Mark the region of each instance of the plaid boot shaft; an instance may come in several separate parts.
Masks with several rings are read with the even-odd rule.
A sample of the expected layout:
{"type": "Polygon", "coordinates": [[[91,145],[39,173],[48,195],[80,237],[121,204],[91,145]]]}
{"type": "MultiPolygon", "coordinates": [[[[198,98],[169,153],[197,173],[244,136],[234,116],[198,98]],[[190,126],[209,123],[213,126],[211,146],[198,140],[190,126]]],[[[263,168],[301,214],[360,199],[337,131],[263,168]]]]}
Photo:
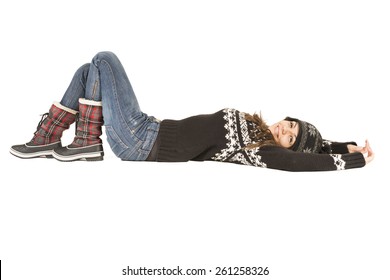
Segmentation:
{"type": "Polygon", "coordinates": [[[102,103],[101,101],[87,100],[83,98],[79,98],[79,114],[76,126],[77,126],[75,138],[71,144],[65,147],[54,148],[53,157],[58,160],[67,162],[80,160],[89,161],[99,161],[103,160],[104,152],[101,138],[103,121],[102,103]]]}
{"type": "Polygon", "coordinates": [[[53,151],[57,148],[62,147],[61,138],[64,130],[69,128],[70,125],[75,121],[77,112],[56,102],[51,107],[48,113],[45,113],[42,117],[37,127],[37,129],[31,141],[25,144],[13,145],[10,149],[10,153],[17,157],[25,159],[38,158],[42,157],[45,158],[52,158],[53,151]]]}
{"type": "Polygon", "coordinates": [[[79,103],[79,116],[77,122],[76,136],[73,141],[69,146],[70,148],[90,146],[103,143],[100,137],[102,134],[102,127],[103,123],[102,106],[96,106],[79,103]]]}
{"type": "Polygon", "coordinates": [[[32,139],[29,143],[29,145],[47,145],[52,143],[59,142],[62,136],[64,130],[68,129],[75,120],[76,119],[76,115],[72,113],[66,111],[60,108],[53,104],[50,109],[48,114],[45,114],[47,118],[43,118],[38,126],[36,131],[32,139]]]}

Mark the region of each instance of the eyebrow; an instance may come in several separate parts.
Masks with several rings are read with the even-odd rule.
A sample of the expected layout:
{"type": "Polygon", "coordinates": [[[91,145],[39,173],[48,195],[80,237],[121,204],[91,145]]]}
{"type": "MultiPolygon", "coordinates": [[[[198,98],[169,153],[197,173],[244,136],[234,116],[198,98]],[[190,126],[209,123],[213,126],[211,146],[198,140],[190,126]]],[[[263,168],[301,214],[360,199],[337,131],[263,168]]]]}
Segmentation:
{"type": "MultiPolygon", "coordinates": [[[[298,123],[299,122],[295,122],[294,128],[297,127],[298,123]]],[[[293,136],[295,136],[295,138],[297,138],[297,134],[293,136]]]]}

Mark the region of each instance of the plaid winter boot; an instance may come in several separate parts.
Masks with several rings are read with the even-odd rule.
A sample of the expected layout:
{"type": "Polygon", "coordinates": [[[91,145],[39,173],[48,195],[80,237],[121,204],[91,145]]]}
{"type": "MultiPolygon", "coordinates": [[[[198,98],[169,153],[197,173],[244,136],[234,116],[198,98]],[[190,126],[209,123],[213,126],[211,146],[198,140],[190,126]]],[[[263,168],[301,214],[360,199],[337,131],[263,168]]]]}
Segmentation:
{"type": "Polygon", "coordinates": [[[53,157],[61,161],[74,161],[79,160],[96,161],[103,160],[104,152],[101,138],[102,132],[103,119],[102,110],[102,104],[101,102],[79,98],[79,115],[76,126],[77,126],[76,135],[73,141],[69,146],[56,148],[53,153],[53,157]]]}
{"type": "Polygon", "coordinates": [[[31,141],[25,144],[11,146],[10,153],[18,157],[25,159],[41,157],[52,158],[52,153],[55,148],[62,147],[61,142],[61,137],[64,130],[69,128],[70,125],[75,121],[77,112],[58,103],[54,103],[50,108],[49,113],[45,113],[42,118],[37,127],[37,129],[31,141]]]}

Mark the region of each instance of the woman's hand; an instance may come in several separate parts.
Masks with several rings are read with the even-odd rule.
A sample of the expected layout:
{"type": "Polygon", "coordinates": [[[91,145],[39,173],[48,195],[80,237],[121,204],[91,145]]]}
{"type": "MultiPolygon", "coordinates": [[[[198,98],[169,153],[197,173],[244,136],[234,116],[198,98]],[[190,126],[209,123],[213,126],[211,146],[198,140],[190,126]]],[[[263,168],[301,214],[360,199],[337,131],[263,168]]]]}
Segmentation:
{"type": "Polygon", "coordinates": [[[347,146],[349,153],[352,153],[359,152],[363,154],[365,158],[366,164],[370,163],[374,158],[375,155],[370,146],[368,140],[366,140],[365,145],[364,147],[360,146],[357,146],[349,144],[347,146]]]}
{"type": "Polygon", "coordinates": [[[375,155],[370,146],[368,140],[366,140],[365,151],[366,149],[367,153],[365,155],[366,164],[370,163],[374,158],[375,155]]]}
{"type": "Polygon", "coordinates": [[[358,152],[365,154],[363,153],[367,153],[367,148],[366,150],[367,142],[366,140],[366,145],[365,147],[353,145],[352,144],[348,144],[347,146],[349,153],[353,153],[358,152]]]}

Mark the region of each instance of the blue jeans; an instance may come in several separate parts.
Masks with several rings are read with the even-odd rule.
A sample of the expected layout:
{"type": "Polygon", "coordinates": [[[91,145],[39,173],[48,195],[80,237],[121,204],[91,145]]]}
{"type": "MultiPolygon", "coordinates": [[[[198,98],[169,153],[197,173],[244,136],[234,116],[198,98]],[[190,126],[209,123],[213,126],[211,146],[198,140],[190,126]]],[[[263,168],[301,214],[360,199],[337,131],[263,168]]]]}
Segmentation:
{"type": "Polygon", "coordinates": [[[115,155],[124,160],[145,160],[148,156],[156,139],[159,129],[160,123],[157,119],[142,112],[129,80],[122,65],[116,55],[110,52],[100,52],[92,59],[92,63],[85,64],[77,70],[71,82],[60,103],[64,106],[78,111],[78,102],[79,98],[83,98],[98,101],[102,101],[104,123],[106,130],[107,140],[111,148],[115,155]]]}

